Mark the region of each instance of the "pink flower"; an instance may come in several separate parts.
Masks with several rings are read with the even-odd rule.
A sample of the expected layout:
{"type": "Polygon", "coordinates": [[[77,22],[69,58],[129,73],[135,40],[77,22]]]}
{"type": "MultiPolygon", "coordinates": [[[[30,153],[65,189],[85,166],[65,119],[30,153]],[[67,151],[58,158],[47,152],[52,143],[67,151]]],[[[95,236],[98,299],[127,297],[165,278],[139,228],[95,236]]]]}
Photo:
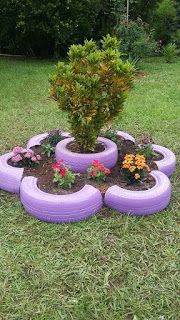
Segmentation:
{"type": "Polygon", "coordinates": [[[40,161],[41,160],[41,156],[40,155],[36,155],[37,160],[40,161]]]}
{"type": "Polygon", "coordinates": [[[38,161],[36,160],[38,159],[34,156],[30,159],[34,162],[38,161]]]}
{"type": "Polygon", "coordinates": [[[60,164],[64,163],[64,160],[60,160],[56,163],[60,164]]]}
{"type": "Polygon", "coordinates": [[[28,159],[32,158],[31,157],[31,153],[27,152],[28,153],[25,153],[24,157],[28,159]]]}
{"type": "Polygon", "coordinates": [[[31,149],[27,149],[27,151],[26,149],[27,153],[34,154],[34,151],[31,149]]]}
{"type": "Polygon", "coordinates": [[[13,153],[16,154],[23,152],[24,149],[22,147],[18,146],[17,146],[13,148],[13,153]]]}
{"type": "Polygon", "coordinates": [[[18,162],[22,160],[22,158],[18,153],[15,157],[14,155],[11,160],[14,162],[18,162]]]}

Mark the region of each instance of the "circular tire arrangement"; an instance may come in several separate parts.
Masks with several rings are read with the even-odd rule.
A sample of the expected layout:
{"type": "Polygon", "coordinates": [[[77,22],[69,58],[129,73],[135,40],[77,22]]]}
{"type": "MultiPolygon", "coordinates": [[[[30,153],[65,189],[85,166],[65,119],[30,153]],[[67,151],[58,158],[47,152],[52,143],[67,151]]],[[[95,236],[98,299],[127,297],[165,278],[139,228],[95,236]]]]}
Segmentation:
{"type": "Polygon", "coordinates": [[[30,177],[25,177],[22,181],[20,189],[20,195],[21,201],[26,211],[33,216],[41,220],[49,222],[60,223],[64,223],[78,221],[85,219],[94,214],[101,208],[103,203],[102,196],[99,190],[90,185],[86,185],[79,191],[71,194],[65,195],[54,195],[46,193],[40,190],[37,186],[37,178],[29,176],[30,177]]]}
{"type": "MultiPolygon", "coordinates": [[[[58,223],[62,223],[79,221],[87,218],[97,213],[101,208],[103,204],[103,199],[99,190],[90,185],[85,185],[80,191],[66,195],[57,195],[46,193],[40,190],[37,185],[37,178],[29,176],[22,179],[24,169],[13,167],[8,164],[8,160],[13,156],[12,152],[0,156],[0,189],[13,193],[20,193],[20,199],[26,211],[33,216],[44,221],[58,223]]],[[[109,188],[106,192],[104,200],[105,204],[110,208],[115,209],[121,213],[136,215],[144,215],[156,213],[166,208],[169,204],[171,193],[171,187],[169,179],[175,169],[176,161],[174,153],[168,149],[157,145],[153,145],[154,151],[163,155],[163,159],[155,162],[159,170],[150,172],[156,181],[155,186],[149,190],[141,191],[132,191],[121,188],[115,185],[109,188]]],[[[72,152],[67,149],[67,144],[74,141],[69,132],[62,132],[65,139],[59,142],[56,147],[56,160],[64,159],[67,164],[71,165],[71,169],[76,172],[84,172],[91,164],[93,160],[98,160],[103,163],[106,167],[111,168],[116,164],[118,156],[117,147],[115,143],[108,139],[100,137],[97,140],[105,145],[105,149],[103,152],[91,154],[81,154],[72,152]]],[[[27,149],[36,145],[40,145],[42,140],[48,136],[48,133],[43,133],[31,138],[27,144],[27,149]]],[[[116,134],[135,143],[135,139],[127,133],[118,130],[116,134]]]]}
{"type": "Polygon", "coordinates": [[[151,174],[155,179],[156,183],[154,187],[148,190],[142,191],[133,191],[121,188],[117,186],[113,186],[108,189],[105,195],[105,203],[108,207],[116,210],[122,213],[127,213],[137,215],[142,215],[153,214],[158,212],[166,208],[170,201],[171,193],[171,185],[169,180],[167,176],[163,173],[159,171],[152,171],[151,174]]]}
{"type": "Polygon", "coordinates": [[[85,173],[87,169],[92,163],[95,160],[99,160],[102,164],[103,162],[104,166],[110,169],[116,164],[118,157],[118,152],[116,144],[112,141],[106,138],[98,137],[97,140],[103,144],[104,144],[105,148],[105,150],[99,153],[83,154],[72,152],[71,151],[67,149],[67,145],[75,140],[73,139],[75,138],[68,138],[59,142],[56,147],[55,155],[56,159],[56,161],[63,159],[71,168],[74,172],[76,172],[85,173]]]}

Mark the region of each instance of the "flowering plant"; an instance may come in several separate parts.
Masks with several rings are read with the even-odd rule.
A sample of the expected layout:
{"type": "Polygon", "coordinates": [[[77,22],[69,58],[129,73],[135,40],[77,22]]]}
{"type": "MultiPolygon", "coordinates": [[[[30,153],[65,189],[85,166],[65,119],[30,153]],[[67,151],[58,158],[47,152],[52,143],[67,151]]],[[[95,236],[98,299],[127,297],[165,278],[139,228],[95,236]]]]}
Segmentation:
{"type": "Polygon", "coordinates": [[[38,164],[41,159],[41,156],[37,154],[36,156],[35,152],[31,149],[26,149],[22,147],[18,146],[16,147],[14,147],[12,151],[13,152],[13,156],[12,156],[11,160],[14,165],[23,166],[32,166],[36,164],[38,164]]]}
{"type": "Polygon", "coordinates": [[[75,181],[75,178],[77,174],[73,173],[64,163],[64,160],[61,160],[54,164],[52,164],[52,168],[54,171],[54,177],[53,182],[57,183],[59,187],[64,188],[71,188],[75,181]]]}
{"type": "Polygon", "coordinates": [[[146,164],[146,160],[144,156],[139,154],[126,154],[122,163],[122,171],[125,178],[131,183],[135,182],[136,181],[140,181],[147,176],[147,174],[150,170],[149,166],[146,164]]]}
{"type": "Polygon", "coordinates": [[[107,177],[108,173],[109,175],[111,171],[108,168],[104,167],[104,165],[97,160],[94,160],[92,164],[87,170],[88,177],[89,179],[93,179],[99,181],[105,181],[107,177]]]}

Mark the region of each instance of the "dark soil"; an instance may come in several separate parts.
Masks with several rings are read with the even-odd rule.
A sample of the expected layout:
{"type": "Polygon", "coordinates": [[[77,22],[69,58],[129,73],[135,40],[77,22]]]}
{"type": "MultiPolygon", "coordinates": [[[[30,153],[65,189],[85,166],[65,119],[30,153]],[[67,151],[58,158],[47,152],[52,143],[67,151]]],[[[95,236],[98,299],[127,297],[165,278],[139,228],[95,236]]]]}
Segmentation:
{"type": "MultiPolygon", "coordinates": [[[[125,155],[128,153],[137,153],[137,147],[134,143],[129,140],[122,139],[121,147],[119,151],[118,159],[117,163],[113,169],[111,169],[111,173],[107,177],[106,182],[98,182],[94,180],[88,179],[86,174],[78,174],[76,178],[75,183],[72,188],[67,190],[60,188],[53,182],[53,178],[54,172],[52,169],[52,163],[55,163],[55,159],[53,155],[49,158],[45,155],[41,155],[42,157],[40,164],[33,167],[28,167],[24,168],[24,176],[34,176],[38,178],[38,186],[42,191],[53,194],[70,194],[79,191],[85,184],[89,184],[97,188],[101,191],[103,196],[107,190],[110,186],[117,185],[125,189],[136,191],[146,190],[152,188],[155,184],[154,178],[149,174],[143,182],[139,182],[132,184],[128,184],[120,172],[121,164],[125,155]]],[[[158,168],[154,162],[155,160],[159,160],[164,157],[160,154],[159,154],[151,160],[146,161],[151,169],[151,170],[155,170],[158,168]]],[[[36,146],[32,148],[36,154],[41,154],[43,147],[41,146],[36,146]]],[[[97,146],[96,152],[104,150],[104,145],[99,143],[97,146]]],[[[71,151],[75,150],[72,148],[75,148],[76,152],[78,151],[75,143],[70,143],[71,151]]],[[[13,163],[9,159],[8,164],[13,166],[13,163]]],[[[45,143],[45,140],[42,142],[45,143]]]]}
{"type": "MultiPolygon", "coordinates": [[[[104,195],[106,191],[110,186],[117,185],[125,189],[134,190],[146,190],[151,188],[155,185],[155,181],[153,177],[149,175],[146,180],[140,183],[129,184],[124,179],[120,171],[121,163],[126,153],[136,153],[136,147],[134,143],[128,140],[123,140],[121,150],[119,153],[118,161],[115,167],[111,170],[111,174],[107,178],[106,182],[97,182],[93,180],[87,179],[87,175],[83,174],[77,175],[75,183],[71,189],[66,190],[58,187],[53,181],[53,177],[54,173],[51,166],[55,161],[54,156],[49,158],[43,154],[40,164],[33,167],[28,167],[24,168],[24,176],[34,176],[38,178],[38,186],[42,191],[53,194],[70,194],[79,191],[85,184],[89,184],[97,188],[101,191],[102,195],[104,195]]],[[[32,148],[37,154],[41,154],[42,150],[43,150],[42,146],[37,146],[32,148]]],[[[153,161],[148,161],[149,166],[152,170],[157,168],[153,161]]],[[[9,164],[12,165],[11,161],[9,159],[9,164]]]]}
{"type": "Polygon", "coordinates": [[[153,156],[152,160],[154,161],[158,161],[163,159],[164,158],[163,155],[157,152],[156,151],[156,155],[153,156]]]}
{"type": "Polygon", "coordinates": [[[78,146],[76,142],[71,142],[67,145],[67,149],[71,151],[71,152],[80,153],[88,154],[91,153],[96,153],[101,152],[105,150],[105,148],[104,144],[100,143],[97,143],[95,147],[95,150],[93,151],[85,151],[81,150],[79,146],[78,146]]]}

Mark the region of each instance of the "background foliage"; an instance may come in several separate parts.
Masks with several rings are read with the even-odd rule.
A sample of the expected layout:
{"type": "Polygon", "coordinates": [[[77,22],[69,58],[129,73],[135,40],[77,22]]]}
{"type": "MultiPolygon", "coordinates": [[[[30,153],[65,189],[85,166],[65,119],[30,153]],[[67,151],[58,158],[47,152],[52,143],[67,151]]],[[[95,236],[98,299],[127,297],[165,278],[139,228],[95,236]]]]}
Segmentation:
{"type": "MultiPolygon", "coordinates": [[[[116,34],[116,30],[120,28],[124,23],[124,16],[127,16],[127,0],[51,0],[47,1],[43,0],[0,0],[0,53],[20,54],[45,57],[54,57],[66,55],[69,46],[74,43],[83,43],[84,40],[92,38],[98,42],[106,33],[116,34]]],[[[180,4],[178,0],[141,0],[129,0],[129,20],[135,22],[140,19],[147,24],[142,38],[142,28],[139,33],[140,42],[144,41],[146,49],[142,52],[149,52],[149,45],[146,41],[151,33],[156,41],[163,40],[164,45],[171,41],[176,42],[176,45],[180,45],[180,33],[178,29],[180,25],[180,4]]],[[[128,41],[132,41],[132,32],[129,28],[121,42],[124,42],[129,37],[128,41]]]]}

